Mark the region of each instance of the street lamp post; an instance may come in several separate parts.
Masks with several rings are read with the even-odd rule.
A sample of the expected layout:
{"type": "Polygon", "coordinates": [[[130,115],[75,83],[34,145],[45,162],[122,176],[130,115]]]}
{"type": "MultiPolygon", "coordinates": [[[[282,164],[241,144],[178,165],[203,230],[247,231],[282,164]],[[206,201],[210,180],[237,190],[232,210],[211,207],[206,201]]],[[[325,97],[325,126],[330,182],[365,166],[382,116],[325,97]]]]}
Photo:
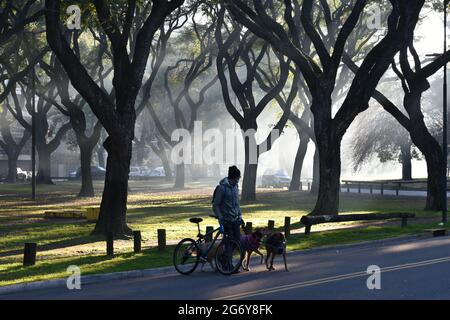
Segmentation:
{"type": "Polygon", "coordinates": [[[35,111],[36,113],[35,106],[35,67],[33,67],[32,72],[32,95],[33,93],[32,102],[32,135],[31,159],[32,165],[32,200],[36,200],[36,177],[35,166],[36,134],[36,126],[35,111]]]}
{"type": "MultiPolygon", "coordinates": [[[[444,200],[443,202],[442,219],[442,223],[445,224],[447,223],[447,167],[448,163],[447,158],[448,152],[447,133],[448,135],[447,128],[447,124],[448,120],[447,113],[447,63],[445,63],[443,69],[444,69],[443,92],[443,158],[445,166],[444,165],[445,170],[444,174],[445,174],[443,193],[444,200]]],[[[447,8],[448,0],[444,0],[444,55],[447,49],[447,8]]]]}

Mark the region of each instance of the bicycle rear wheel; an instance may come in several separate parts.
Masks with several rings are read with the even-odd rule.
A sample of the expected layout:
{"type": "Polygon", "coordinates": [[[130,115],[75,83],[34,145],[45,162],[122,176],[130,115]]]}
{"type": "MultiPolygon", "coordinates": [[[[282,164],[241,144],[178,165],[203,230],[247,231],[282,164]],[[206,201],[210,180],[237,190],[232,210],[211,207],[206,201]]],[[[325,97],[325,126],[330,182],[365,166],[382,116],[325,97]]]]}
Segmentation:
{"type": "Polygon", "coordinates": [[[243,253],[239,242],[232,239],[222,241],[216,251],[215,256],[215,263],[218,271],[225,275],[230,275],[238,271],[242,263],[243,259],[243,253]]]}
{"type": "Polygon", "coordinates": [[[176,270],[183,275],[187,275],[193,272],[196,268],[199,262],[200,256],[200,251],[198,246],[195,240],[187,238],[180,241],[176,247],[174,251],[173,259],[173,263],[176,270]]]}

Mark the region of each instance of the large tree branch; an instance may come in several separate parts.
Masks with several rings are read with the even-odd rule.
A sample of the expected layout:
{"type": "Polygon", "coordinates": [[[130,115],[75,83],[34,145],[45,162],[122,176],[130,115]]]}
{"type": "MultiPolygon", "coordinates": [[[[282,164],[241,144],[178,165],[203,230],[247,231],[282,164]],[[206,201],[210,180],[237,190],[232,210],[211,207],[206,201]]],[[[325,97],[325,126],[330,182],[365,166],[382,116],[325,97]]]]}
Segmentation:
{"type": "Polygon", "coordinates": [[[139,115],[144,109],[148,101],[151,97],[151,89],[156,78],[157,74],[161,67],[166,57],[166,53],[168,41],[172,33],[178,30],[184,26],[187,21],[187,14],[181,12],[179,8],[177,14],[173,17],[169,19],[168,27],[166,31],[164,25],[160,27],[159,35],[156,46],[153,46],[153,55],[151,63],[151,72],[149,77],[143,85],[141,90],[142,94],[142,98],[140,103],[136,109],[136,114],[139,115]]]}
{"type": "Polygon", "coordinates": [[[291,113],[289,117],[289,120],[296,126],[300,127],[302,131],[306,133],[309,137],[309,138],[315,142],[316,141],[315,138],[314,130],[305,122],[302,119],[291,113]]]}
{"type": "Polygon", "coordinates": [[[70,122],[67,122],[58,130],[54,138],[48,143],[48,147],[50,151],[51,152],[55,151],[58,147],[60,144],[62,139],[67,132],[68,131],[70,130],[72,126],[70,122]]]}
{"type": "Polygon", "coordinates": [[[149,102],[148,104],[147,102],[147,107],[154,122],[157,128],[161,135],[168,144],[172,146],[175,144],[172,142],[170,134],[167,132],[160,120],[154,109],[152,104],[149,102]]]}
{"type": "MultiPolygon", "coordinates": [[[[399,122],[405,129],[409,131],[411,124],[409,119],[396,107],[394,103],[390,101],[387,97],[377,90],[375,90],[372,96],[379,104],[399,122]]],[[[344,62],[352,72],[356,74],[358,71],[358,67],[351,59],[348,55],[344,54],[344,62]]]]}
{"type": "Polygon", "coordinates": [[[427,78],[433,75],[447,63],[450,62],[450,50],[448,50],[442,55],[435,59],[435,60],[424,67],[423,67],[419,73],[420,78],[421,77],[425,77],[427,78]]]}
{"type": "Polygon", "coordinates": [[[141,86],[146,64],[151,48],[151,43],[156,32],[164,22],[167,16],[183,4],[184,0],[174,0],[170,1],[164,0],[154,0],[152,9],[150,14],[137,35],[136,44],[131,67],[130,71],[132,75],[135,75],[131,87],[135,92],[137,94],[141,86]]]}
{"type": "MultiPolygon", "coordinates": [[[[304,0],[303,3],[301,17],[301,21],[304,29],[307,35],[311,40],[315,48],[321,62],[323,68],[329,65],[330,60],[330,56],[320,36],[314,26],[312,22],[312,8],[313,0],[304,0]]],[[[288,7],[290,6],[291,0],[285,0],[285,6],[288,7]]]]}
{"type": "Polygon", "coordinates": [[[408,45],[413,35],[414,28],[419,18],[419,14],[424,3],[424,0],[410,1],[412,0],[391,0],[393,7],[392,11],[388,19],[388,30],[387,34],[367,55],[357,72],[344,102],[333,120],[337,134],[343,136],[354,119],[359,113],[368,108],[368,103],[379,81],[388,68],[396,53],[408,45]]]}
{"type": "MultiPolygon", "coordinates": [[[[316,72],[320,71],[317,65],[305,54],[290,41],[286,33],[280,24],[279,24],[266,14],[261,11],[257,14],[251,9],[241,0],[224,0],[227,5],[227,9],[232,15],[236,19],[256,35],[264,39],[273,45],[275,49],[292,59],[300,68],[305,79],[311,87],[319,85],[316,72]]],[[[262,7],[260,0],[254,0],[255,6],[259,4],[259,7],[262,7]]]]}
{"type": "MultiPolygon", "coordinates": [[[[29,9],[25,9],[30,6],[28,4],[24,9],[24,11],[19,16],[19,20],[15,21],[13,26],[9,29],[8,30],[4,30],[0,35],[0,46],[3,46],[10,38],[16,34],[21,32],[28,24],[36,21],[41,17],[44,15],[44,10],[40,10],[28,17],[23,16],[27,14],[28,10],[29,9]]],[[[36,0],[31,1],[35,3],[36,0]]],[[[11,2],[13,1],[8,1],[11,2]]]]}
{"type": "Polygon", "coordinates": [[[71,49],[61,31],[60,22],[60,0],[46,0],[46,27],[47,41],[63,66],[71,80],[72,84],[88,103],[97,117],[102,123],[110,135],[120,136],[120,123],[113,104],[106,93],[95,83],[79,60],[71,49]]]}
{"type": "Polygon", "coordinates": [[[364,9],[367,2],[367,0],[357,0],[357,1],[350,15],[342,27],[337,37],[336,42],[334,46],[333,53],[329,64],[327,68],[326,68],[332,78],[336,78],[336,75],[344,52],[345,46],[350,35],[355,28],[360,16],[364,9]]]}

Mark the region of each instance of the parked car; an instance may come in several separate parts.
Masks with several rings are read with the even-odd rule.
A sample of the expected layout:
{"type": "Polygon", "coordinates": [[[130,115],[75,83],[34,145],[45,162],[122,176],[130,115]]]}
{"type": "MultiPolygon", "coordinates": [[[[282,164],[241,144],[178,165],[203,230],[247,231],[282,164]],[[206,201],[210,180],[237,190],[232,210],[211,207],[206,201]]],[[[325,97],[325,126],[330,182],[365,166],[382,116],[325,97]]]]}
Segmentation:
{"type": "Polygon", "coordinates": [[[130,179],[132,177],[140,177],[141,175],[141,171],[139,167],[130,167],[129,174],[130,179]]]}
{"type": "Polygon", "coordinates": [[[31,179],[31,172],[26,171],[21,169],[22,168],[17,168],[17,180],[22,181],[27,181],[31,179]]]}
{"type": "Polygon", "coordinates": [[[143,179],[151,176],[151,169],[145,166],[140,166],[138,167],[130,167],[129,177],[132,178],[139,179],[143,179]]]}
{"type": "Polygon", "coordinates": [[[276,170],[272,169],[267,169],[262,176],[261,188],[262,187],[266,188],[268,187],[281,188],[285,187],[289,187],[291,180],[291,178],[284,169],[280,169],[276,170]]]}
{"type": "Polygon", "coordinates": [[[77,177],[77,172],[76,170],[74,171],[69,172],[69,179],[76,179],[77,177]]]}
{"type": "MultiPolygon", "coordinates": [[[[98,166],[91,166],[91,174],[93,179],[104,179],[104,178],[106,174],[106,169],[102,167],[98,166]]],[[[75,171],[73,171],[69,173],[69,178],[71,178],[76,179],[81,177],[81,167],[80,167],[75,171]]]]}
{"type": "Polygon", "coordinates": [[[141,178],[142,177],[150,177],[151,175],[151,171],[153,171],[149,168],[145,166],[141,166],[143,167],[139,167],[140,171],[141,178]]]}
{"type": "Polygon", "coordinates": [[[159,167],[152,169],[150,173],[150,176],[155,177],[165,177],[165,171],[163,167],[159,167]]]}

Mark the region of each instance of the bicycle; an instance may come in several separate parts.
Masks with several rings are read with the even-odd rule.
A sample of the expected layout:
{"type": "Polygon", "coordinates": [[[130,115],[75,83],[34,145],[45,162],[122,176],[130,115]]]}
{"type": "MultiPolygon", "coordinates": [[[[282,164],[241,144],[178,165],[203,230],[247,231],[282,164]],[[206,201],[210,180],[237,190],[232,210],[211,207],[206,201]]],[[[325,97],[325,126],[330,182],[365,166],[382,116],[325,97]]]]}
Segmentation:
{"type": "MultiPolygon", "coordinates": [[[[178,243],[174,251],[173,258],[173,263],[175,268],[180,274],[187,275],[195,271],[200,261],[204,264],[208,262],[207,260],[208,256],[212,250],[216,250],[214,253],[214,260],[217,271],[225,275],[230,275],[236,272],[241,266],[244,256],[239,242],[222,233],[219,228],[216,229],[203,235],[200,230],[200,223],[204,220],[201,218],[192,218],[188,221],[197,224],[198,229],[197,240],[190,238],[185,238],[178,243]],[[210,243],[205,240],[212,235],[216,233],[213,239],[210,243]],[[222,239],[217,247],[214,246],[222,234],[222,239]]],[[[209,216],[216,218],[215,216],[209,216]]]]}

